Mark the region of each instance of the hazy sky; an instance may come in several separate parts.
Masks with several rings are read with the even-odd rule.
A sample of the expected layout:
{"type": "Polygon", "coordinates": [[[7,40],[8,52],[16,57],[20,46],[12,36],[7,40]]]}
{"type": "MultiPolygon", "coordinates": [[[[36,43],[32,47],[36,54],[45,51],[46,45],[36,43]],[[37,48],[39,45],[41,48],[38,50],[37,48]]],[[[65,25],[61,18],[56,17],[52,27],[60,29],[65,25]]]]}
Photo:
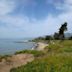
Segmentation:
{"type": "Polygon", "coordinates": [[[57,32],[59,28],[61,25],[62,24],[66,21],[68,22],[68,32],[72,32],[72,0],[0,0],[0,38],[5,38],[3,37],[7,38],[6,37],[8,38],[13,37],[13,38],[15,37],[19,38],[17,37],[34,37],[43,35],[52,34],[55,32],[57,32]]]}

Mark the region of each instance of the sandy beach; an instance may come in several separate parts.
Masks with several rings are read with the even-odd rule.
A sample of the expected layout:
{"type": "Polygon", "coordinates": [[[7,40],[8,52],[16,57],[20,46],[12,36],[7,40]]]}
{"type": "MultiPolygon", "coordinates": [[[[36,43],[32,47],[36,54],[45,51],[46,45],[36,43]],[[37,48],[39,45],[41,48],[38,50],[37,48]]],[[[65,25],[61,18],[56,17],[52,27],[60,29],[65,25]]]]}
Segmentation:
{"type": "Polygon", "coordinates": [[[32,50],[36,50],[41,51],[39,50],[44,50],[45,47],[49,45],[48,44],[41,42],[40,42],[36,43],[36,44],[32,49],[32,50]]]}

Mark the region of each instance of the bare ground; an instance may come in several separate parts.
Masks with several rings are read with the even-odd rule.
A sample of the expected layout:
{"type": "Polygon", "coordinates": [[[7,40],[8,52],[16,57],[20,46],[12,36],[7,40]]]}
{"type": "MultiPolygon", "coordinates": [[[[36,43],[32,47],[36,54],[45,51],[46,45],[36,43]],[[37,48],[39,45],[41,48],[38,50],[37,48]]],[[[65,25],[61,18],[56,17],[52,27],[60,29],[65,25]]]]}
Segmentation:
{"type": "Polygon", "coordinates": [[[1,63],[0,61],[0,72],[10,72],[10,69],[15,67],[19,67],[19,66],[27,64],[29,62],[33,61],[34,60],[34,56],[31,54],[18,54],[16,55],[11,56],[13,57],[9,57],[5,60],[4,58],[2,61],[1,63]]]}

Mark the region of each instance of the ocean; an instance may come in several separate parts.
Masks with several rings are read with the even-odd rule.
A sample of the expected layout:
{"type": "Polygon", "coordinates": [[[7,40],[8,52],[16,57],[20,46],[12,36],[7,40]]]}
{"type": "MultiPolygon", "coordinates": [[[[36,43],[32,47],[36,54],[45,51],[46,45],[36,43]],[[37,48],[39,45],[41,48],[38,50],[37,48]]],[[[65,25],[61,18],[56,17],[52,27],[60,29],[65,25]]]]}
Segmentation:
{"type": "Polygon", "coordinates": [[[30,49],[34,46],[34,43],[30,42],[26,42],[31,39],[29,38],[25,38],[23,39],[0,39],[0,55],[8,55],[13,54],[17,51],[19,51],[27,49],[29,50],[30,49]]]}

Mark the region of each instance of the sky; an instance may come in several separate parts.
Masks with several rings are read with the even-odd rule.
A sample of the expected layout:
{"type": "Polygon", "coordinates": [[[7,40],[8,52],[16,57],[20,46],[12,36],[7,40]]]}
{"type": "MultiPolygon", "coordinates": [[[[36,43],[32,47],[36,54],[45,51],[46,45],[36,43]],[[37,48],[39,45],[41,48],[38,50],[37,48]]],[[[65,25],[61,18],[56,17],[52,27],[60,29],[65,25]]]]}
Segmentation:
{"type": "Polygon", "coordinates": [[[0,0],[0,38],[17,38],[30,37],[45,36],[43,35],[55,34],[53,33],[58,32],[58,30],[62,23],[63,24],[65,22],[69,23],[68,24],[68,31],[66,31],[72,33],[72,0],[0,0]]]}

